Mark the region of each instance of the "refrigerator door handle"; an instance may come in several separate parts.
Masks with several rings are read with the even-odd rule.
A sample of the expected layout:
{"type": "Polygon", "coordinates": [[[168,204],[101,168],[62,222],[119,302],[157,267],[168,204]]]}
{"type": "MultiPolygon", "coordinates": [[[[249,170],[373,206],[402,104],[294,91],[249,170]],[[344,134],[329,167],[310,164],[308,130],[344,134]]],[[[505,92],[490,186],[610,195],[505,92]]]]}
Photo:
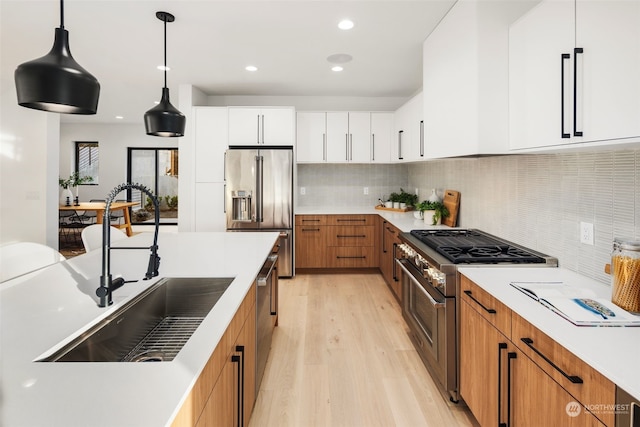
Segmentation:
{"type": "Polygon", "coordinates": [[[264,221],[263,214],[263,160],[264,160],[263,156],[258,155],[255,159],[256,161],[256,222],[260,223],[264,221]]]}

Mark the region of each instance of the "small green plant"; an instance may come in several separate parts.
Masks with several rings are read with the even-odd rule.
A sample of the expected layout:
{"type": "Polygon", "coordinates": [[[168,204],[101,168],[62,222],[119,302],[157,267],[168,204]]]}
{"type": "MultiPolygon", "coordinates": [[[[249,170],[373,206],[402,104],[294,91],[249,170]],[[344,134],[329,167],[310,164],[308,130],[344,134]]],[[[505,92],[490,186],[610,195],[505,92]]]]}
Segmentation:
{"type": "Polygon", "coordinates": [[[59,186],[64,189],[68,189],[71,187],[76,187],[79,185],[93,181],[93,177],[87,176],[81,177],[78,172],[75,172],[66,179],[59,178],[59,186]]]}
{"type": "Polygon", "coordinates": [[[389,197],[389,201],[394,202],[400,202],[400,194],[396,193],[397,192],[392,192],[389,197]]]}
{"type": "Polygon", "coordinates": [[[419,197],[415,194],[410,193],[406,192],[401,188],[400,187],[399,201],[402,203],[406,203],[407,206],[415,206],[417,202],[418,198],[419,197]]]}
{"type": "Polygon", "coordinates": [[[164,198],[165,202],[170,210],[176,210],[178,206],[178,196],[165,196],[164,198]]]}
{"type": "Polygon", "coordinates": [[[144,207],[145,210],[149,212],[154,212],[154,205],[153,200],[149,197],[147,195],[144,207]]]}
{"type": "Polygon", "coordinates": [[[449,216],[449,212],[446,206],[440,201],[432,202],[426,200],[419,203],[416,208],[422,212],[427,211],[434,211],[432,218],[432,225],[436,225],[440,219],[444,218],[449,216]]]}

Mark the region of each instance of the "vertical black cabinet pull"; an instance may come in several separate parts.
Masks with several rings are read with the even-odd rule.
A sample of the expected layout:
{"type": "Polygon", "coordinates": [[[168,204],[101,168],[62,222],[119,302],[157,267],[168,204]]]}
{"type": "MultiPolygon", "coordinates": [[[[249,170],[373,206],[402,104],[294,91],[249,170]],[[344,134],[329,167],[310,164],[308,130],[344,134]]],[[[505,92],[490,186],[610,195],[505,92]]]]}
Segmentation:
{"type": "Polygon", "coordinates": [[[419,155],[420,157],[424,157],[424,122],[422,119],[420,122],[420,142],[419,155]]]}
{"type": "Polygon", "coordinates": [[[385,228],[386,230],[385,224],[387,224],[387,221],[385,220],[383,221],[382,240],[382,245],[383,253],[387,253],[386,247],[385,228]]]}
{"type": "MultiPolygon", "coordinates": [[[[395,262],[393,262],[392,269],[392,273],[394,281],[399,281],[399,280],[397,276],[397,263],[395,262]]],[[[393,251],[394,257],[395,259],[396,249],[398,245],[397,243],[393,243],[393,251]]]]}
{"type": "Polygon", "coordinates": [[[241,423],[241,415],[240,410],[242,397],[241,392],[242,394],[241,387],[242,389],[241,378],[241,366],[240,368],[241,357],[235,353],[231,358],[231,361],[237,365],[237,372],[238,372],[236,384],[237,386],[237,394],[236,398],[237,408],[236,412],[237,420],[237,427],[243,427],[241,423]]]}
{"type": "Polygon", "coordinates": [[[403,159],[402,152],[402,138],[403,132],[401,129],[398,133],[398,159],[401,160],[403,159]]]}
{"type": "Polygon", "coordinates": [[[573,135],[577,137],[582,137],[584,132],[577,130],[577,109],[578,97],[577,93],[578,79],[578,55],[583,53],[583,48],[574,48],[574,67],[573,84],[574,82],[573,91],[573,135]]]}
{"type": "Polygon", "coordinates": [[[464,293],[468,296],[477,304],[487,312],[491,314],[496,314],[496,311],[497,310],[488,308],[485,306],[480,302],[472,295],[472,291],[468,290],[465,290],[464,293]]]}
{"type": "Polygon", "coordinates": [[[240,355],[236,354],[232,355],[231,361],[238,364],[237,391],[237,412],[238,418],[237,427],[244,427],[244,396],[245,374],[245,367],[244,346],[239,345],[235,347],[236,353],[240,353],[240,355]]]}
{"type": "Polygon", "coordinates": [[[552,361],[540,351],[533,346],[534,342],[531,338],[526,337],[521,339],[522,343],[523,342],[537,354],[541,357],[556,370],[562,374],[566,378],[571,382],[576,384],[583,383],[583,380],[578,376],[569,375],[561,369],[552,361]]]}
{"type": "Polygon", "coordinates": [[[507,421],[506,426],[508,427],[511,422],[511,385],[512,363],[511,365],[512,359],[517,358],[517,353],[513,352],[509,352],[507,355],[508,360],[507,373],[507,421]]]}
{"type": "Polygon", "coordinates": [[[498,401],[497,399],[498,405],[497,409],[498,411],[498,427],[506,427],[507,423],[501,422],[502,412],[502,408],[501,404],[502,400],[502,379],[501,375],[502,371],[502,362],[501,364],[502,356],[502,351],[507,349],[507,343],[498,343],[498,385],[497,393],[498,401]]]}
{"type": "Polygon", "coordinates": [[[565,93],[565,60],[570,59],[570,54],[564,53],[561,56],[561,138],[570,138],[570,133],[565,133],[565,101],[564,97],[565,93]]]}

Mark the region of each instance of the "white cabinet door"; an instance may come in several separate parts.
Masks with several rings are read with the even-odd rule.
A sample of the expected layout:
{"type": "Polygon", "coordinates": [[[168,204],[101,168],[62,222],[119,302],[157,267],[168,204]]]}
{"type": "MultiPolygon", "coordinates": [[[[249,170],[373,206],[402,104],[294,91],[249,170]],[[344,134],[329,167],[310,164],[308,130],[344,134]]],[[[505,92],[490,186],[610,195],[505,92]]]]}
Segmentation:
{"type": "Polygon", "coordinates": [[[297,127],[296,154],[297,162],[302,163],[318,163],[326,161],[326,112],[297,112],[297,127]]]}
{"type": "Polygon", "coordinates": [[[396,132],[395,133],[395,141],[393,141],[391,150],[392,156],[391,160],[397,162],[421,160],[421,143],[423,136],[422,113],[423,109],[422,104],[423,100],[421,92],[395,111],[394,119],[396,132]]]}
{"type": "Polygon", "coordinates": [[[293,108],[265,108],[261,110],[260,120],[261,124],[262,144],[271,145],[294,146],[294,140],[295,118],[295,112],[293,108]]]}
{"type": "Polygon", "coordinates": [[[200,232],[207,231],[224,232],[226,229],[226,215],[224,211],[225,184],[221,182],[216,183],[195,183],[195,230],[200,232]]]}
{"type": "Polygon", "coordinates": [[[371,163],[389,163],[391,160],[391,146],[394,133],[393,118],[393,113],[375,112],[371,112],[371,163]]]}
{"type": "Polygon", "coordinates": [[[227,147],[227,109],[223,107],[194,107],[195,147],[195,157],[194,161],[195,169],[195,182],[224,182],[224,153],[227,147]]]}
{"type": "Polygon", "coordinates": [[[294,120],[295,113],[293,108],[279,108],[263,107],[259,108],[249,107],[229,107],[229,145],[277,145],[292,146],[294,141],[294,132],[295,126],[294,120]]]}
{"type": "Polygon", "coordinates": [[[348,116],[349,134],[349,150],[348,161],[356,163],[369,163],[371,155],[370,147],[371,127],[371,112],[349,112],[348,116]]]}
{"type": "Polygon", "coordinates": [[[572,112],[570,107],[574,38],[574,0],[554,0],[542,2],[511,26],[509,33],[509,97],[510,101],[509,114],[509,144],[511,149],[539,147],[568,143],[571,134],[572,112]]]}
{"type": "Polygon", "coordinates": [[[347,112],[326,112],[326,120],[327,162],[334,163],[344,163],[348,162],[349,156],[349,118],[347,112]]]}
{"type": "Polygon", "coordinates": [[[577,57],[578,65],[578,83],[577,114],[577,130],[583,132],[582,142],[640,137],[640,0],[577,0],[576,5],[576,48],[583,48],[583,53],[577,57]]]}

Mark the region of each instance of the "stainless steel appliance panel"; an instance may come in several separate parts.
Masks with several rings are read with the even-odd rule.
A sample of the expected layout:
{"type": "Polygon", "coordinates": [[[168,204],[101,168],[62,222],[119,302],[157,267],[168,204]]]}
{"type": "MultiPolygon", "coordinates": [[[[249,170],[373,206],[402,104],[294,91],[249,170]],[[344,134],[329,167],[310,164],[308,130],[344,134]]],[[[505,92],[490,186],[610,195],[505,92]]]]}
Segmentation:
{"type": "Polygon", "coordinates": [[[277,269],[278,255],[270,255],[265,263],[257,279],[256,326],[257,353],[256,362],[256,394],[258,393],[265,369],[271,346],[273,330],[275,326],[271,318],[277,314],[273,311],[274,303],[274,298],[277,291],[277,269]]]}
{"type": "Polygon", "coordinates": [[[640,401],[634,398],[624,390],[619,387],[616,387],[616,404],[615,427],[640,427],[640,401]]]}

